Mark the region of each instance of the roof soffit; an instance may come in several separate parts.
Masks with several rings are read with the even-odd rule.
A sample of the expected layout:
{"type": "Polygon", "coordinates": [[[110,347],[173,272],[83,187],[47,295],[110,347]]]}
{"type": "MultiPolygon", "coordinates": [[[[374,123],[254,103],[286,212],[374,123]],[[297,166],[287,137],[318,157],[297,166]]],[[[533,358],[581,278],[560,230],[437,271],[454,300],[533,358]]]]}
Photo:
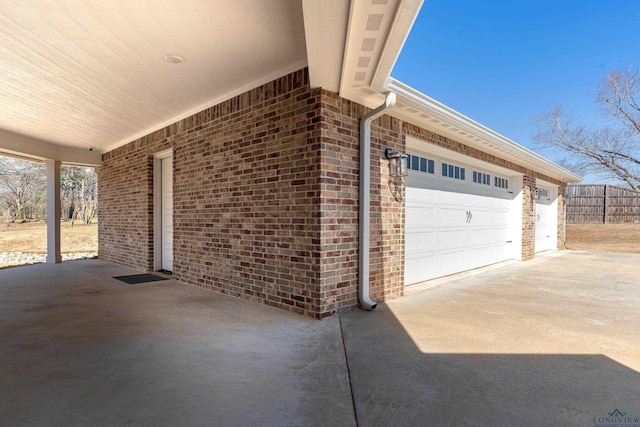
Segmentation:
{"type": "Polygon", "coordinates": [[[340,81],[343,63],[348,22],[349,18],[350,2],[343,0],[302,0],[307,58],[311,87],[321,87],[337,93],[340,89],[340,81]]]}
{"type": "Polygon", "coordinates": [[[340,96],[373,108],[381,104],[384,98],[385,84],[407,37],[423,2],[422,0],[367,0],[365,1],[352,1],[346,41],[340,89],[340,96]]]}
{"type": "MultiPolygon", "coordinates": [[[[96,152],[107,151],[261,84],[307,65],[302,0],[175,0],[86,2],[82,0],[64,0],[23,4],[16,0],[6,0],[0,15],[0,37],[3,41],[3,59],[0,63],[0,129],[45,143],[52,143],[56,147],[94,148],[96,152]],[[182,64],[166,63],[162,58],[170,53],[185,57],[182,64]]],[[[0,150],[5,143],[0,138],[0,150]]]]}

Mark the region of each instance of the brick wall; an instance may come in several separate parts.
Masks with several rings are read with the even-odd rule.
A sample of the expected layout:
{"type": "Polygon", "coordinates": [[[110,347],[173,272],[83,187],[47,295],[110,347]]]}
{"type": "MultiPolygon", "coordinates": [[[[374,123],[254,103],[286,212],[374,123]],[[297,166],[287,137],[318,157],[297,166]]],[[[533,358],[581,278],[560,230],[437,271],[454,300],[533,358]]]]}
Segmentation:
{"type": "Polygon", "coordinates": [[[321,224],[320,241],[321,245],[320,274],[323,283],[322,294],[324,304],[323,313],[331,313],[357,305],[358,255],[359,140],[358,135],[358,117],[362,115],[364,109],[328,92],[323,92],[321,128],[321,161],[322,179],[320,199],[321,209],[321,224]]]}
{"type": "MultiPolygon", "coordinates": [[[[322,105],[322,191],[321,195],[322,239],[322,250],[321,273],[326,306],[322,312],[329,313],[358,306],[358,211],[359,189],[359,130],[360,118],[370,110],[329,92],[323,92],[322,105]]],[[[385,115],[373,122],[371,138],[371,169],[370,278],[370,297],[379,302],[402,295],[404,282],[404,186],[390,181],[388,174],[388,162],[384,156],[386,146],[405,151],[401,121],[385,115]]]]}
{"type": "Polygon", "coordinates": [[[558,249],[566,249],[566,226],[565,203],[565,197],[566,183],[558,186],[557,221],[558,225],[557,242],[558,249]]]}
{"type": "Polygon", "coordinates": [[[301,72],[252,91],[251,95],[233,99],[215,107],[209,120],[175,142],[174,221],[174,273],[180,280],[224,293],[296,312],[317,315],[320,304],[318,255],[320,250],[319,229],[320,152],[317,125],[319,117],[320,92],[309,90],[306,73],[301,72]]]}
{"type": "MultiPolygon", "coordinates": [[[[357,307],[358,261],[359,123],[368,109],[324,90],[309,88],[307,70],[301,70],[237,96],[103,155],[103,165],[99,170],[99,257],[147,271],[154,269],[154,155],[168,149],[173,150],[174,198],[174,279],[229,295],[319,318],[357,307]]],[[[372,124],[371,179],[370,289],[372,299],[378,302],[403,295],[404,257],[404,183],[389,177],[384,151],[387,146],[405,152],[405,136],[410,135],[473,157],[518,171],[525,175],[525,192],[523,202],[523,258],[533,257],[535,238],[535,211],[531,214],[528,184],[535,181],[536,176],[521,167],[428,131],[385,115],[372,124]]],[[[538,177],[553,182],[549,177],[538,177]]]]}
{"type": "Polygon", "coordinates": [[[291,74],[231,99],[106,154],[99,172],[100,192],[100,212],[99,249],[101,258],[148,270],[153,270],[153,154],[172,147],[174,154],[174,279],[223,293],[318,317],[321,298],[319,267],[320,239],[320,142],[319,138],[320,90],[310,90],[306,70],[291,74]]]}
{"type": "Polygon", "coordinates": [[[535,174],[529,172],[523,176],[522,205],[522,252],[521,256],[523,261],[535,257],[535,237],[536,215],[536,193],[530,189],[536,187],[536,179],[535,174]]]}
{"type": "Polygon", "coordinates": [[[396,298],[404,294],[404,269],[405,217],[404,200],[405,194],[404,179],[389,178],[389,161],[385,158],[384,153],[387,147],[406,153],[405,123],[385,115],[373,122],[371,135],[372,161],[371,233],[370,278],[370,291],[372,299],[379,301],[396,298]]]}
{"type": "MultiPolygon", "coordinates": [[[[153,222],[153,155],[167,149],[174,150],[174,279],[230,295],[320,318],[357,306],[358,248],[359,119],[367,110],[330,92],[309,88],[306,69],[250,91],[105,154],[99,171],[100,199],[99,253],[101,258],[145,270],[154,270],[153,222]]],[[[372,296],[380,301],[387,297],[401,294],[403,268],[403,203],[393,198],[388,186],[387,163],[381,157],[390,139],[401,149],[399,122],[386,118],[373,128],[372,203],[372,231],[371,282],[372,296]]]]}
{"type": "Polygon", "coordinates": [[[98,215],[100,219],[98,225],[99,255],[101,259],[109,260],[143,270],[151,270],[153,266],[152,252],[153,248],[153,191],[152,160],[145,149],[134,149],[140,144],[133,144],[126,150],[119,150],[122,154],[118,156],[108,153],[103,157],[103,166],[97,169],[99,198],[98,215]]]}

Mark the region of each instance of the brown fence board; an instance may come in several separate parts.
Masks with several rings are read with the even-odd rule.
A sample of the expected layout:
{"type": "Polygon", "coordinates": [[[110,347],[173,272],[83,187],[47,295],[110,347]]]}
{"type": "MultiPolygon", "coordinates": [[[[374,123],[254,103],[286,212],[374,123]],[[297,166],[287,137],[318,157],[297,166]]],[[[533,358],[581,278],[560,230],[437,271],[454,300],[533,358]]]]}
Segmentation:
{"type": "Polygon", "coordinates": [[[565,196],[567,223],[640,223],[640,192],[612,185],[597,185],[571,185],[566,187],[565,196]]]}

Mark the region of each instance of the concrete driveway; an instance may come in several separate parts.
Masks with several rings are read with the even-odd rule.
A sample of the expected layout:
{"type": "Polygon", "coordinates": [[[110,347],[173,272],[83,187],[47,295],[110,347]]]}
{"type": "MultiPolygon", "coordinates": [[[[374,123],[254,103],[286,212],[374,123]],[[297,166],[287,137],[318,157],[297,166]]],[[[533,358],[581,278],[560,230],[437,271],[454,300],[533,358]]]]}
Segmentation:
{"type": "Polygon", "coordinates": [[[127,285],[111,277],[139,273],[107,262],[92,260],[0,270],[0,425],[55,425],[314,426],[390,426],[605,425],[607,414],[617,409],[632,416],[640,416],[640,277],[640,255],[566,251],[482,271],[408,289],[405,297],[381,305],[374,313],[357,311],[318,321],[169,281],[127,285]]]}

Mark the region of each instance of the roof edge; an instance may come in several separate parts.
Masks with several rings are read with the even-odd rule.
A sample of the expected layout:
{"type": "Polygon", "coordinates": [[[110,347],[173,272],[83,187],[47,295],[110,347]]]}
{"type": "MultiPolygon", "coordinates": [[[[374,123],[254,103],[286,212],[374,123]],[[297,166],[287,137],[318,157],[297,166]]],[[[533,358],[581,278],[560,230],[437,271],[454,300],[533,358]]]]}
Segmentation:
{"type": "Polygon", "coordinates": [[[401,100],[426,113],[458,128],[462,129],[479,138],[511,152],[515,152],[527,161],[526,166],[537,172],[542,172],[546,175],[564,182],[577,182],[582,181],[582,177],[555,163],[481,124],[409,86],[389,76],[385,85],[385,90],[395,92],[401,100]]]}

